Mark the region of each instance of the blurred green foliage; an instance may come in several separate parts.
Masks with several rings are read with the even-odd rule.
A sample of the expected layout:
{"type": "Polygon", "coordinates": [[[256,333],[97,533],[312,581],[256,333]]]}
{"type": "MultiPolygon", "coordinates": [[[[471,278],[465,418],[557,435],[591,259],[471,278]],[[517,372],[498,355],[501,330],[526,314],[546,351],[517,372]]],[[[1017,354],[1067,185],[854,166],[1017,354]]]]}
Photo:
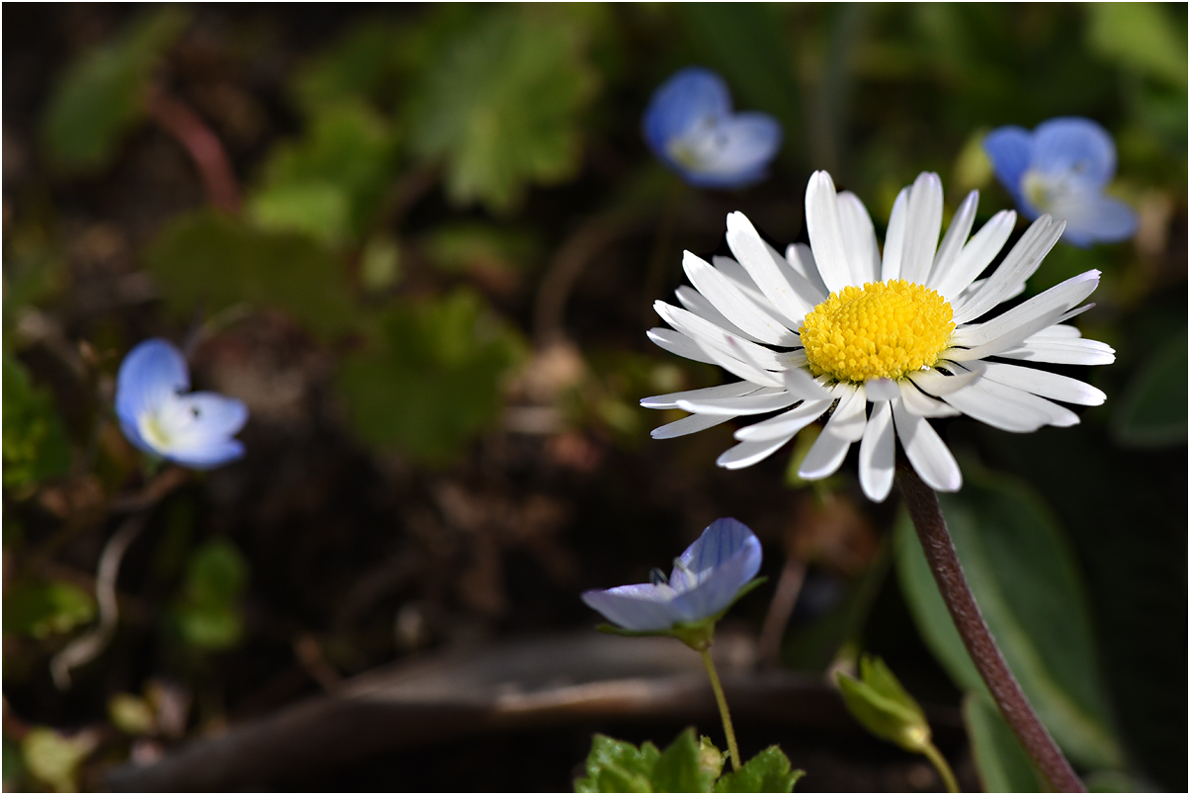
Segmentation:
{"type": "Polygon", "coordinates": [[[240,641],[244,630],[244,621],[239,601],[248,581],[248,566],[237,548],[226,540],[212,540],[198,547],[191,555],[186,567],[183,589],[174,608],[174,620],[184,641],[196,649],[214,651],[231,648],[240,641]]]}
{"type": "Polygon", "coordinates": [[[985,792],[1044,792],[1044,786],[1031,760],[1015,735],[999,714],[996,708],[988,703],[985,699],[969,692],[963,700],[963,715],[968,734],[977,771],[985,792]]]}
{"type": "Polygon", "coordinates": [[[5,352],[3,358],[3,484],[6,489],[24,490],[46,479],[65,474],[70,465],[71,455],[64,430],[55,410],[52,397],[47,390],[34,386],[29,375],[19,361],[5,352]]]}
{"type": "Polygon", "coordinates": [[[145,14],[115,40],[92,50],[73,64],[62,76],[45,113],[42,134],[45,150],[54,165],[64,171],[97,171],[109,165],[117,153],[120,140],[143,117],[145,100],[156,65],[191,20],[182,6],[166,5],[145,14]]]}
{"type": "Polygon", "coordinates": [[[1130,446],[1149,447],[1171,446],[1186,443],[1187,431],[1187,384],[1190,379],[1187,368],[1188,353],[1187,332],[1183,330],[1146,358],[1112,409],[1112,430],[1121,442],[1130,446]]]}
{"type": "Polygon", "coordinates": [[[72,583],[59,580],[24,580],[19,582],[7,584],[3,607],[3,631],[40,639],[55,634],[63,634],[90,622],[95,617],[95,604],[91,595],[72,583]]]}

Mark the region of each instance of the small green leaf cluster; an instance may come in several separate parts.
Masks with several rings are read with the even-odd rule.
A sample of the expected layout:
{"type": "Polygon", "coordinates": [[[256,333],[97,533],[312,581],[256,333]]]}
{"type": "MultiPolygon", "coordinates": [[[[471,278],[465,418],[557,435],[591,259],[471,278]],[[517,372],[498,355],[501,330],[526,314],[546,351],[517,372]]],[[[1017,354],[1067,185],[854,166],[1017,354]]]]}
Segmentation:
{"type": "Polygon", "coordinates": [[[650,741],[638,746],[599,734],[595,735],[585,766],[586,776],[575,781],[575,791],[583,793],[638,792],[708,792],[725,793],[790,792],[805,771],[793,770],[787,756],[776,746],[771,746],[753,757],[736,772],[721,775],[727,755],[718,750],[706,736],[696,740],[694,728],[687,728],[662,752],[650,741]]]}

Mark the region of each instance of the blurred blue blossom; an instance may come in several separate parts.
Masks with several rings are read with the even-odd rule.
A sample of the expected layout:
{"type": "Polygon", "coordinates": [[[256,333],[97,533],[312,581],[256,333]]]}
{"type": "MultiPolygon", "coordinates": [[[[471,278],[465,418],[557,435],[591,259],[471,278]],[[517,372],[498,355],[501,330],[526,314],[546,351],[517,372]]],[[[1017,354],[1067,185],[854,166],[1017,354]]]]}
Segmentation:
{"type": "Polygon", "coordinates": [[[624,629],[636,632],[664,632],[678,625],[715,621],[741,594],[742,589],[755,578],[761,565],[762,553],[759,541],[748,527],[731,517],[715,521],[674,563],[674,568],[667,582],[662,572],[654,570],[651,583],[621,586],[605,590],[588,590],[581,595],[584,602],[624,629]]]}
{"type": "Polygon", "coordinates": [[[128,440],[139,449],[193,469],[209,469],[235,460],[244,454],[243,444],[232,437],[243,427],[248,417],[247,408],[241,401],[211,392],[184,393],[191,387],[185,358],[173,345],[162,339],[151,339],[141,343],[128,353],[120,367],[117,380],[116,410],[122,431],[128,440]]]}
{"type": "Polygon", "coordinates": [[[654,93],[643,119],[643,134],[654,154],[691,185],[713,188],[732,188],[745,186],[763,178],[781,143],[782,131],[780,124],[770,116],[756,112],[733,114],[730,92],[720,75],[704,68],[690,67],[675,74],[654,93]]]}
{"type": "Polygon", "coordinates": [[[1005,126],[992,131],[984,140],[983,147],[991,160],[996,176],[1013,197],[1023,214],[1032,220],[1046,213],[1067,223],[1063,237],[1068,243],[1084,247],[1096,242],[1115,242],[1129,238],[1135,233],[1137,220],[1134,211],[1121,201],[1104,195],[1103,189],[1115,174],[1116,152],[1111,136],[1097,123],[1083,117],[1055,118],[1040,124],[1031,132],[1016,126],[1005,126]]]}

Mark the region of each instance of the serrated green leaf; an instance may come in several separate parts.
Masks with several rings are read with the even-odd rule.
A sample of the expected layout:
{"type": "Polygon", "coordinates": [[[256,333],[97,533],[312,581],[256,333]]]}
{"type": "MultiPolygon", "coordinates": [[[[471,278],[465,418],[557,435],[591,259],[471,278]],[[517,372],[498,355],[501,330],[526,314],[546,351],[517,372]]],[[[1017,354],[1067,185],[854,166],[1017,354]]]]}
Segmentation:
{"type": "Polygon", "coordinates": [[[65,171],[96,171],[110,164],[122,136],[140,120],[144,112],[144,99],[156,64],[189,22],[189,13],[178,5],[164,5],[136,21],[115,40],[87,51],[69,66],[57,83],[43,119],[41,137],[51,164],[65,171]]]}
{"type": "Polygon", "coordinates": [[[697,739],[693,728],[687,728],[663,751],[654,766],[651,778],[652,792],[709,792],[715,777],[701,763],[700,743],[697,739]]]}
{"type": "Polygon", "coordinates": [[[196,310],[214,313],[240,303],[285,311],[321,335],[330,336],[347,328],[353,321],[353,310],[340,264],[312,239],[303,235],[259,231],[213,210],[204,210],[179,217],[165,227],[145,254],[146,264],[162,290],[167,307],[183,320],[192,320],[196,310]]]}
{"type": "Polygon", "coordinates": [[[969,692],[963,699],[963,714],[977,771],[985,792],[1042,792],[1045,788],[1031,760],[1015,735],[1001,717],[995,707],[987,703],[985,697],[969,692]]]}
{"type": "Polygon", "coordinates": [[[804,770],[793,770],[790,761],[779,747],[775,745],[762,751],[742,766],[739,771],[725,775],[716,782],[713,791],[717,793],[754,793],[767,792],[790,793],[799,779],[806,774],[804,770]]]}
{"type": "Polygon", "coordinates": [[[70,450],[62,424],[57,415],[52,398],[46,390],[35,388],[29,375],[20,361],[5,352],[3,356],[3,487],[17,489],[33,487],[40,481],[66,474],[71,462],[70,450]]]}
{"type": "Polygon", "coordinates": [[[90,622],[95,617],[95,603],[90,594],[69,582],[57,580],[16,582],[8,586],[3,601],[3,632],[43,638],[53,634],[65,633],[90,622]]]}
{"type": "Polygon", "coordinates": [[[586,761],[586,777],[575,781],[575,792],[652,792],[650,778],[661,753],[652,743],[646,742],[639,748],[632,744],[597,733],[593,738],[591,750],[586,761]]]}
{"type": "Polygon", "coordinates": [[[1137,370],[1113,410],[1111,422],[1114,435],[1123,444],[1140,447],[1157,447],[1185,444],[1187,437],[1187,411],[1188,353],[1187,332],[1183,331],[1153,353],[1137,370]]]}
{"type": "MultiPolygon", "coordinates": [[[[1024,484],[981,471],[972,461],[962,464],[966,482],[959,494],[938,494],[958,554],[978,604],[1009,665],[1038,714],[1064,751],[1076,764],[1104,768],[1118,767],[1122,756],[1108,717],[1107,699],[1096,656],[1084,592],[1072,554],[1060,529],[1040,497],[1024,484]]],[[[958,686],[991,698],[967,653],[936,586],[908,516],[902,515],[897,528],[897,567],[902,590],[924,640],[958,686]]]]}
{"type": "Polygon", "coordinates": [[[366,231],[394,175],[396,139],[389,125],[378,114],[359,102],[341,99],[336,104],[320,106],[305,136],[299,140],[281,144],[274,148],[265,167],[263,183],[247,198],[248,213],[257,225],[266,230],[304,232],[331,246],[359,239],[366,231]]]}
{"type": "Polygon", "coordinates": [[[1090,50],[1129,69],[1154,76],[1183,88],[1187,85],[1187,58],[1185,22],[1171,18],[1163,4],[1147,2],[1127,3],[1111,2],[1088,4],[1087,46],[1090,50]]]}
{"type": "Polygon", "coordinates": [[[577,118],[594,93],[597,75],[586,61],[584,28],[563,9],[504,6],[493,8],[449,41],[432,67],[412,107],[411,145],[421,157],[445,162],[447,194],[456,205],[480,202],[495,212],[510,212],[520,203],[529,184],[557,184],[576,173],[581,159],[581,134],[577,118]]]}
{"type": "Polygon", "coordinates": [[[392,446],[426,463],[443,463],[451,459],[471,439],[493,420],[500,405],[500,378],[522,357],[524,345],[517,333],[489,313],[477,294],[462,290],[434,301],[396,306],[381,319],[379,331],[371,347],[346,359],[338,381],[349,401],[352,426],[363,441],[376,446],[392,446]]]}

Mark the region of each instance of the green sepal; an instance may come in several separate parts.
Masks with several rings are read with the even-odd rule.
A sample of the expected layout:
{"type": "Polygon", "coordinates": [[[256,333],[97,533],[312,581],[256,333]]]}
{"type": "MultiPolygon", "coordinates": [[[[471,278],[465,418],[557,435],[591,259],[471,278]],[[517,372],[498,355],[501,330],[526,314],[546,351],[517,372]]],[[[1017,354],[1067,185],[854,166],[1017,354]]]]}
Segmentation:
{"type": "Polygon", "coordinates": [[[908,694],[881,659],[865,655],[861,660],[860,669],[861,681],[839,671],[836,677],[848,710],[870,732],[883,739],[890,741],[911,752],[922,753],[930,745],[931,732],[923,712],[917,702],[908,694]]]}
{"type": "Polygon", "coordinates": [[[771,792],[790,793],[799,779],[806,774],[804,770],[793,770],[790,761],[777,745],[773,745],[759,753],[742,766],[740,770],[722,777],[715,783],[713,793],[748,793],[771,792]]]}

